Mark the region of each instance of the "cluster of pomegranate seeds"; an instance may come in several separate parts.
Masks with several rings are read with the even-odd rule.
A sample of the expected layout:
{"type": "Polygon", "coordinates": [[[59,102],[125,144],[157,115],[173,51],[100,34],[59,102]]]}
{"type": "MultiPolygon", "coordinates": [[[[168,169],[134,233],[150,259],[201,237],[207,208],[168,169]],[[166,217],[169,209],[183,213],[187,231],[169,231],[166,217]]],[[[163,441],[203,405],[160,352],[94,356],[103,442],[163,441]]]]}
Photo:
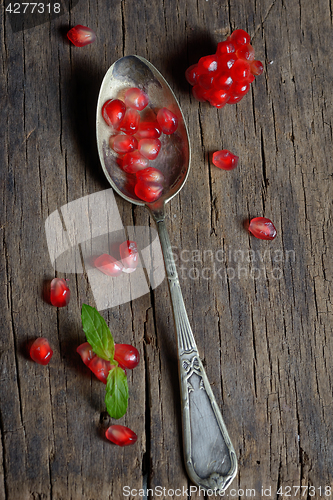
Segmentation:
{"type": "Polygon", "coordinates": [[[277,233],[276,229],[270,219],[262,217],[258,217],[251,220],[248,228],[251,233],[257,238],[265,240],[272,240],[276,237],[277,233]]]}
{"type": "Polygon", "coordinates": [[[139,257],[138,250],[136,242],[128,240],[120,244],[119,248],[120,260],[118,260],[106,253],[99,256],[94,260],[94,266],[98,269],[104,274],[113,277],[119,276],[122,272],[129,273],[134,272],[137,267],[139,261],[139,257]]]}
{"type": "Polygon", "coordinates": [[[222,151],[217,151],[213,153],[212,160],[213,164],[217,167],[224,170],[231,170],[237,167],[239,157],[235,155],[228,150],[220,150],[222,151]]]}
{"type": "Polygon", "coordinates": [[[111,425],[107,430],[105,435],[108,440],[115,444],[119,446],[127,446],[133,444],[137,441],[137,435],[129,428],[122,425],[111,425]]]}
{"type": "Polygon", "coordinates": [[[193,95],[197,100],[202,102],[207,101],[212,105],[218,108],[222,108],[227,104],[234,104],[240,101],[249,90],[251,84],[257,75],[260,75],[263,71],[263,66],[261,62],[255,59],[254,50],[250,43],[250,36],[243,29],[238,29],[231,34],[225,41],[219,43],[215,54],[202,57],[197,64],[191,66],[186,70],[185,75],[188,82],[193,86],[192,91],[193,95]]]}
{"type": "Polygon", "coordinates": [[[55,278],[51,281],[50,290],[50,300],[51,304],[57,307],[62,307],[67,306],[70,300],[70,291],[65,280],[60,278],[55,278]]]}
{"type": "Polygon", "coordinates": [[[45,338],[37,338],[33,343],[30,348],[30,356],[32,360],[39,364],[43,365],[47,365],[50,361],[53,355],[53,351],[50,346],[48,340],[45,338]]]}
{"type": "Polygon", "coordinates": [[[68,39],[77,47],[81,47],[85,46],[94,42],[96,38],[94,31],[87,27],[80,25],[76,25],[76,26],[69,30],[67,34],[68,39]]]}
{"type": "Polygon", "coordinates": [[[178,118],[172,111],[164,107],[158,110],[156,115],[153,111],[143,116],[139,114],[149,105],[149,98],[141,89],[134,87],[126,90],[123,101],[119,99],[111,99],[105,102],[102,108],[102,115],[105,121],[113,130],[109,140],[109,147],[118,154],[117,162],[120,168],[128,174],[137,174],[134,178],[129,178],[129,186],[132,186],[135,194],[139,199],[149,203],[156,201],[162,195],[164,178],[161,172],[154,168],[159,174],[158,178],[150,179],[149,162],[156,159],[161,149],[161,143],[160,138],[162,134],[171,135],[178,129],[178,118]],[[143,176],[138,176],[138,172],[142,172],[143,176]]]}

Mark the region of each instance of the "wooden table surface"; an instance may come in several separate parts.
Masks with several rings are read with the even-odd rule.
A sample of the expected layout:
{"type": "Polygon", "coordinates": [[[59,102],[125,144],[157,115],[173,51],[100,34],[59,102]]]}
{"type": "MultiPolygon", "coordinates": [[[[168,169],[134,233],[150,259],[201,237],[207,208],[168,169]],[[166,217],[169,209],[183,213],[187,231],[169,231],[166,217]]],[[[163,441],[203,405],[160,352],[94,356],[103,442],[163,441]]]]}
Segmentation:
{"type": "MultiPolygon", "coordinates": [[[[132,343],[140,350],[141,364],[128,375],[130,396],[127,414],[118,422],[133,428],[139,437],[135,447],[119,448],[103,439],[105,420],[104,387],[82,363],[75,349],[85,339],[80,320],[81,303],[95,304],[93,291],[87,273],[60,272],[52,267],[44,223],[50,215],[68,203],[109,189],[98,159],[95,137],[95,112],[99,86],[108,67],[122,55],[137,54],[147,58],[166,77],[182,107],[189,131],[192,155],[191,170],[186,186],[167,206],[167,223],[178,267],[184,298],[200,353],[239,459],[239,473],[225,496],[229,498],[307,498],[330,498],[333,465],[332,332],[332,95],[333,67],[332,4],[328,1],[252,1],[183,0],[88,2],[61,2],[61,15],[50,20],[31,15],[23,24],[5,9],[1,8],[1,193],[3,200],[1,215],[0,454],[0,500],[100,500],[142,497],[147,486],[153,498],[204,498],[192,489],[185,472],[182,455],[179,393],[173,321],[166,280],[158,287],[135,300],[101,311],[118,343],[132,343]],[[238,27],[247,30],[264,70],[240,103],[219,110],[194,100],[183,73],[202,56],[216,52],[216,44],[238,27]],[[68,307],[56,309],[43,300],[43,286],[55,276],[68,278],[72,297],[68,307]],[[278,232],[275,241],[255,240],[244,227],[244,221],[259,215],[272,219],[278,232]],[[55,354],[47,367],[33,363],[26,352],[30,340],[47,336],[55,354]],[[96,43],[83,48],[72,47],[65,38],[68,28],[78,24],[89,26],[97,33],[96,43]],[[239,156],[239,166],[229,173],[212,166],[211,152],[227,148],[239,156]]],[[[155,226],[147,211],[115,196],[123,226],[155,226]]]]}

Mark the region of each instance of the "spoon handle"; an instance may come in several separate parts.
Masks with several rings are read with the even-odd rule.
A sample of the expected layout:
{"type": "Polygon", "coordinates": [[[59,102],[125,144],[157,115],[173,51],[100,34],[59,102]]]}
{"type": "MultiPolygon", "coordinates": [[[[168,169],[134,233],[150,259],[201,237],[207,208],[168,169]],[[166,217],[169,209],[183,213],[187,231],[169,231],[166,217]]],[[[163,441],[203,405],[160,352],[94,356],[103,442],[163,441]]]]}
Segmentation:
{"type": "Polygon", "coordinates": [[[164,216],[153,214],[158,229],[170,292],[178,344],[179,368],[184,455],[186,468],[189,476],[193,483],[206,490],[215,490],[216,494],[225,490],[229,485],[237,473],[237,458],[222,417],[201,361],[198,352],[186,311],[182,295],[177,272],[167,231],[165,225],[164,216]]]}

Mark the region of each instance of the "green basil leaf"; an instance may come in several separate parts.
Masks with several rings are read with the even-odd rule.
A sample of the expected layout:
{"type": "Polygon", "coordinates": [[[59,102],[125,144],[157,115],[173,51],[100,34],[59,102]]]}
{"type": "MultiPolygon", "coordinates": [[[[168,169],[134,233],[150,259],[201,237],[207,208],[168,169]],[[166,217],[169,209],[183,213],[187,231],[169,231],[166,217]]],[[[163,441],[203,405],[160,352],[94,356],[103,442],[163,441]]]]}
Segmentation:
{"type": "Polygon", "coordinates": [[[83,303],[81,312],[82,326],[86,336],[87,340],[91,346],[95,354],[103,359],[108,360],[112,363],[114,356],[114,341],[111,333],[104,319],[95,308],[83,303]]]}
{"type": "Polygon", "coordinates": [[[126,412],[128,404],[128,389],[127,378],[124,370],[119,367],[114,367],[116,368],[111,369],[108,375],[106,387],[106,392],[105,401],[107,410],[109,414],[112,418],[118,419],[122,417],[126,412]]]}

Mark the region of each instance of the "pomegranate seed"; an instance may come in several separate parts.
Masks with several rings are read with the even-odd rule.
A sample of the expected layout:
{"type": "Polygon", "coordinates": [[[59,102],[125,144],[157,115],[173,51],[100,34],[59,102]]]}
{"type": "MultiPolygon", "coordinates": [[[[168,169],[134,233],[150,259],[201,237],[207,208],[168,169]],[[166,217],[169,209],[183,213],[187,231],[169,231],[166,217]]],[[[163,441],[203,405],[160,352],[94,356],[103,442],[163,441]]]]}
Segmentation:
{"type": "Polygon", "coordinates": [[[141,90],[137,88],[129,88],[125,93],[124,100],[127,107],[133,108],[140,111],[144,109],[148,104],[149,100],[148,96],[141,90]]]}
{"type": "Polygon", "coordinates": [[[109,142],[110,146],[115,152],[120,153],[127,153],[133,151],[138,148],[138,143],[137,141],[133,136],[125,134],[124,135],[120,134],[112,136],[111,135],[109,142]]]}
{"type": "Polygon", "coordinates": [[[226,71],[228,73],[235,63],[237,59],[234,53],[230,54],[226,54],[222,55],[219,59],[219,70],[222,72],[226,71]]]}
{"type": "Polygon", "coordinates": [[[250,38],[249,34],[245,31],[241,29],[237,29],[232,33],[230,37],[230,41],[235,45],[236,51],[240,46],[250,44],[250,38]]]}
{"type": "Polygon", "coordinates": [[[115,365],[111,365],[109,361],[103,359],[97,356],[94,356],[91,360],[88,365],[87,365],[99,380],[105,384],[107,383],[107,377],[109,372],[114,366],[115,365]]]}
{"type": "Polygon", "coordinates": [[[124,271],[128,270],[133,271],[137,268],[139,257],[137,246],[136,242],[128,240],[123,242],[119,247],[120,256],[124,267],[124,271]]]}
{"type": "Polygon", "coordinates": [[[255,60],[251,62],[251,70],[252,74],[257,76],[262,74],[263,72],[263,65],[259,60],[255,60]]]}
{"type": "Polygon", "coordinates": [[[70,291],[65,280],[59,278],[55,278],[51,281],[50,292],[50,300],[51,304],[57,307],[62,307],[67,306],[70,300],[70,291]]]}
{"type": "Polygon", "coordinates": [[[130,428],[120,425],[111,425],[106,431],[105,435],[108,440],[115,444],[119,446],[126,446],[134,444],[137,440],[137,436],[130,428]]]}
{"type": "Polygon", "coordinates": [[[45,338],[37,338],[33,343],[30,348],[30,355],[33,361],[34,361],[39,364],[43,365],[47,365],[51,359],[53,354],[53,350],[51,348],[47,339],[45,338]]]}
{"type": "Polygon", "coordinates": [[[198,64],[193,64],[195,65],[192,65],[185,71],[185,75],[186,79],[191,86],[192,84],[192,86],[198,83],[198,79],[200,75],[200,74],[198,71],[198,64]]]}
{"type": "Polygon", "coordinates": [[[198,84],[192,87],[192,93],[195,99],[199,101],[200,102],[205,102],[207,99],[207,89],[205,89],[199,85],[198,84]]]}
{"type": "Polygon", "coordinates": [[[76,351],[81,357],[81,358],[85,365],[89,366],[90,361],[97,355],[93,352],[91,345],[87,342],[85,342],[77,347],[76,351]]]}
{"type": "Polygon", "coordinates": [[[171,111],[168,109],[164,107],[159,110],[157,114],[157,121],[163,133],[167,135],[173,134],[177,129],[178,125],[178,119],[176,115],[171,111]]]}
{"type": "Polygon", "coordinates": [[[198,81],[200,86],[203,88],[207,90],[211,89],[212,86],[215,78],[212,74],[203,74],[199,76],[199,80],[198,81]]]}
{"type": "Polygon", "coordinates": [[[249,226],[249,231],[257,238],[265,240],[272,240],[276,237],[277,233],[275,228],[271,220],[267,218],[262,217],[258,217],[251,220],[249,226]]]}
{"type": "Polygon", "coordinates": [[[231,170],[237,167],[239,157],[231,153],[230,151],[226,150],[222,150],[220,151],[214,152],[212,160],[213,164],[217,167],[224,170],[231,170]]]}
{"type": "Polygon", "coordinates": [[[227,103],[228,104],[233,105],[231,104],[235,104],[237,103],[242,99],[243,95],[231,95],[227,103]]]}
{"type": "Polygon", "coordinates": [[[140,118],[139,112],[135,109],[127,109],[124,117],[120,124],[119,129],[127,134],[131,134],[134,135],[137,131],[139,126],[140,118]]]}
{"type": "Polygon", "coordinates": [[[216,72],[218,68],[218,57],[215,55],[208,55],[210,56],[205,56],[199,59],[198,66],[198,70],[202,72],[216,72]]]}
{"type": "Polygon", "coordinates": [[[145,169],[138,172],[137,172],[136,176],[138,180],[146,182],[153,182],[162,184],[165,181],[164,176],[161,171],[157,169],[152,167],[149,167],[145,169]]]}
{"type": "Polygon", "coordinates": [[[145,121],[140,123],[138,128],[137,137],[140,139],[157,139],[160,137],[161,133],[161,129],[159,124],[156,119],[155,121],[145,121]]]}
{"type": "Polygon", "coordinates": [[[241,96],[242,97],[248,92],[250,88],[250,84],[246,82],[235,82],[232,86],[230,90],[231,94],[232,92],[232,97],[237,97],[241,96]]]}
{"type": "Polygon", "coordinates": [[[121,122],[125,116],[126,108],[124,103],[118,99],[110,99],[103,104],[102,111],[102,115],[106,123],[111,127],[115,128],[115,129],[119,127],[121,122]]]}
{"type": "Polygon", "coordinates": [[[111,256],[107,254],[102,254],[102,255],[95,259],[94,262],[94,266],[106,275],[114,277],[118,276],[122,273],[123,267],[122,263],[118,261],[111,256]]]}
{"type": "Polygon", "coordinates": [[[230,97],[230,94],[226,91],[222,89],[221,90],[213,89],[208,92],[207,97],[211,105],[218,107],[223,107],[228,101],[230,97]]]}
{"type": "Polygon", "coordinates": [[[224,41],[219,43],[218,42],[216,53],[217,56],[220,56],[226,54],[230,54],[235,52],[235,48],[232,42],[230,41],[224,41]]]}
{"type": "Polygon", "coordinates": [[[122,368],[124,367],[130,369],[134,369],[138,364],[140,360],[140,356],[138,350],[134,346],[125,344],[115,344],[115,349],[114,358],[119,364],[122,368]]]}
{"type": "Polygon", "coordinates": [[[161,147],[161,142],[157,139],[141,139],[138,144],[138,148],[141,154],[146,158],[150,160],[154,160],[157,157],[161,147]]]}
{"type": "Polygon", "coordinates": [[[231,68],[230,73],[231,78],[235,81],[243,81],[248,79],[250,75],[251,71],[250,64],[246,61],[242,59],[238,59],[231,68]]]}
{"type": "Polygon", "coordinates": [[[242,45],[236,52],[236,56],[241,59],[243,59],[249,61],[253,61],[255,56],[255,52],[253,48],[250,44],[246,44],[248,45],[242,45]]]}
{"type": "Polygon", "coordinates": [[[149,163],[149,160],[142,155],[138,150],[135,150],[134,152],[128,153],[123,157],[121,159],[121,167],[125,172],[130,173],[135,173],[139,171],[140,170],[147,168],[149,163]]]}
{"type": "Polygon", "coordinates": [[[82,47],[92,43],[95,41],[96,37],[95,33],[90,28],[80,25],[76,25],[76,26],[69,30],[67,34],[68,39],[76,46],[78,47],[82,47]]]}
{"type": "Polygon", "coordinates": [[[135,186],[134,190],[137,197],[142,200],[148,203],[151,203],[158,200],[162,196],[163,186],[157,183],[151,183],[143,181],[138,181],[135,186]]]}
{"type": "Polygon", "coordinates": [[[229,72],[223,71],[225,72],[220,73],[214,80],[214,87],[215,87],[222,90],[228,90],[231,86],[233,82],[232,78],[230,76],[229,72]]]}

